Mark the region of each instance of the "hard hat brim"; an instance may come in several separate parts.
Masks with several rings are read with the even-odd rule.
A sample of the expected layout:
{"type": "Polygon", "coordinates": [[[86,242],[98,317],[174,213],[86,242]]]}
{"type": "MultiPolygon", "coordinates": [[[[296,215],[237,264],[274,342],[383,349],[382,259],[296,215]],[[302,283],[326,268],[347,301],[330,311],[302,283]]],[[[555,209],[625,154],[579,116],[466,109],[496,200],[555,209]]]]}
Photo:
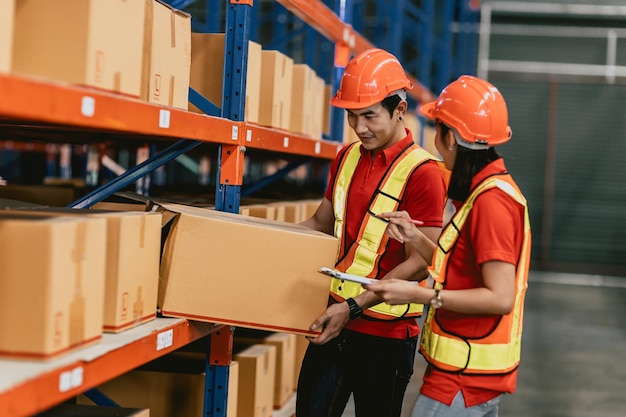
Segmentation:
{"type": "Polygon", "coordinates": [[[419,110],[422,115],[430,119],[436,119],[436,107],[437,101],[432,101],[434,102],[427,103],[421,106],[420,106],[419,110]]]}

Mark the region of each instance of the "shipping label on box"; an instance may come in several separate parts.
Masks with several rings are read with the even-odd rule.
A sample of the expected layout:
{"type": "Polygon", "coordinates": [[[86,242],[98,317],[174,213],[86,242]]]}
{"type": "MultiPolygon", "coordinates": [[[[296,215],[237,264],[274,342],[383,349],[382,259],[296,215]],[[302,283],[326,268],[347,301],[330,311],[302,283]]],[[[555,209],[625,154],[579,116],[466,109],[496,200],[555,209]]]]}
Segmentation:
{"type": "MultiPolygon", "coordinates": [[[[222,93],[224,74],[224,59],[225,37],[224,33],[192,33],[192,52],[190,86],[220,109],[222,106],[222,93]]],[[[258,123],[261,80],[261,44],[249,41],[248,48],[246,76],[245,121],[253,123],[258,123]]],[[[189,110],[202,113],[199,109],[190,103],[189,110]]]]}
{"type": "Polygon", "coordinates": [[[147,5],[144,66],[141,98],[149,102],[184,109],[188,109],[188,95],[191,60],[191,16],[160,1],[150,0],[147,5]]]}
{"type": "Polygon", "coordinates": [[[109,90],[136,97],[140,96],[141,90],[146,4],[145,0],[86,0],[78,2],[71,0],[29,0],[16,2],[14,41],[12,63],[14,72],[109,90]]]}
{"type": "Polygon", "coordinates": [[[0,73],[6,73],[10,72],[12,59],[14,15],[15,0],[0,0],[0,73]]]}
{"type": "Polygon", "coordinates": [[[99,341],[102,336],[105,269],[105,253],[106,224],[104,219],[94,218],[31,216],[5,212],[0,212],[0,271],[0,353],[4,355],[37,359],[50,359],[69,352],[79,347],[99,341]]]}
{"type": "Polygon", "coordinates": [[[159,204],[160,209],[164,211],[164,218],[172,218],[161,261],[159,292],[159,304],[164,315],[252,328],[312,335],[320,332],[310,330],[309,326],[327,308],[330,280],[317,272],[322,265],[335,264],[339,241],[334,237],[293,224],[174,204],[159,204]]]}

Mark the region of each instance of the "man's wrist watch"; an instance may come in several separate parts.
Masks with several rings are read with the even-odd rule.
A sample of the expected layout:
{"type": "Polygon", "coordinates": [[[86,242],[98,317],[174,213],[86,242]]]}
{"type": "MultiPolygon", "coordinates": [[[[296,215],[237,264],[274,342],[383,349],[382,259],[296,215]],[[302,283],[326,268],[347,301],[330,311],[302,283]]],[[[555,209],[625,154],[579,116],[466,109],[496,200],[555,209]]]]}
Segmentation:
{"type": "Polygon", "coordinates": [[[361,317],[363,313],[361,308],[356,302],[353,298],[349,298],[345,300],[349,307],[350,315],[350,319],[353,320],[357,319],[361,317]]]}
{"type": "Polygon", "coordinates": [[[430,300],[430,306],[436,309],[441,308],[443,305],[443,301],[441,297],[440,289],[436,288],[438,289],[433,290],[435,291],[434,297],[430,300]]]}

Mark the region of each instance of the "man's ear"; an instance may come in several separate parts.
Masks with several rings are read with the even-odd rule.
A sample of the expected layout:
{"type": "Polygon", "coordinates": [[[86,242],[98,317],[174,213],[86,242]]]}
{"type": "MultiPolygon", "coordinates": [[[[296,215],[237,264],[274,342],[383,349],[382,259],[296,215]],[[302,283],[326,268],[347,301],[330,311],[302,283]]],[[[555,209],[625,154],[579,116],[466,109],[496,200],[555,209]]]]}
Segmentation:
{"type": "Polygon", "coordinates": [[[405,115],[407,110],[408,104],[405,100],[401,100],[396,107],[397,112],[398,110],[399,116],[403,116],[405,115]]]}

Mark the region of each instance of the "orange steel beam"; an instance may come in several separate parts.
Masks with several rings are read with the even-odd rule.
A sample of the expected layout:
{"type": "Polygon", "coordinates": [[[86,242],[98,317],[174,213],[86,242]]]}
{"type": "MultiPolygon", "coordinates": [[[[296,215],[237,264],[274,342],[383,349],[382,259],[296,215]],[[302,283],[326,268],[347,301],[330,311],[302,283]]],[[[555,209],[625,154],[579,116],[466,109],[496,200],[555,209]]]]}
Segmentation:
{"type": "MultiPolygon", "coordinates": [[[[353,29],[351,25],[344,22],[329,8],[319,0],[276,0],[295,15],[317,30],[321,34],[331,41],[336,43],[339,50],[346,45],[356,54],[376,46],[364,37],[353,29]]],[[[437,98],[430,91],[415,78],[407,74],[407,76],[415,87],[407,93],[421,103],[433,101],[437,98]]],[[[341,65],[345,59],[344,54],[340,54],[337,64],[341,65]]]]}
{"type": "Polygon", "coordinates": [[[162,356],[203,337],[221,329],[223,325],[182,320],[177,323],[159,330],[89,361],[80,360],[60,367],[40,375],[33,379],[18,385],[0,394],[0,416],[25,417],[47,409],[129,371],[152,360],[162,356]],[[161,350],[156,349],[158,335],[169,330],[172,332],[172,342],[170,346],[161,350]],[[61,391],[60,382],[64,375],[79,375],[80,384],[61,391]]]}
{"type": "Polygon", "coordinates": [[[86,87],[51,81],[45,81],[20,76],[0,74],[0,118],[25,121],[24,125],[28,125],[28,121],[53,124],[55,129],[62,131],[64,127],[78,128],[102,132],[123,133],[148,136],[150,140],[156,138],[182,138],[217,143],[230,143],[233,130],[242,123],[191,112],[181,109],[152,104],[122,95],[86,87]]]}

